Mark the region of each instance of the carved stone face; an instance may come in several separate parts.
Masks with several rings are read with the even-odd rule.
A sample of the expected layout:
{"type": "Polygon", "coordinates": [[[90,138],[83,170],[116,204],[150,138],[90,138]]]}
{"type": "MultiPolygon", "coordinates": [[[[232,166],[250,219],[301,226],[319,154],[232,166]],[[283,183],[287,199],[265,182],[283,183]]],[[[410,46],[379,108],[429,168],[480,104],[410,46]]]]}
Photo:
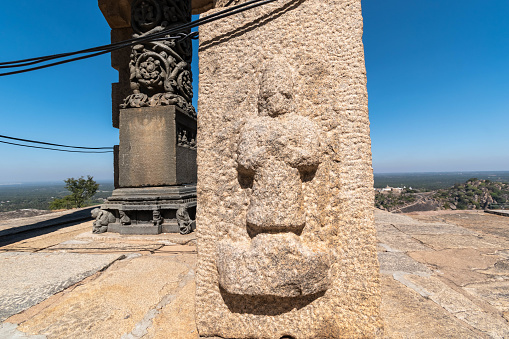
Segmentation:
{"type": "Polygon", "coordinates": [[[293,297],[316,294],[324,291],[328,288],[329,254],[312,248],[302,241],[301,235],[306,225],[306,197],[302,186],[313,179],[321,161],[321,130],[313,121],[294,112],[293,82],[288,70],[275,65],[275,69],[270,68],[265,72],[261,82],[258,106],[259,116],[247,119],[240,132],[236,158],[239,183],[249,196],[246,217],[244,226],[250,238],[249,242],[226,239],[219,242],[217,248],[217,263],[220,285],[227,293],[240,295],[293,297]]]}

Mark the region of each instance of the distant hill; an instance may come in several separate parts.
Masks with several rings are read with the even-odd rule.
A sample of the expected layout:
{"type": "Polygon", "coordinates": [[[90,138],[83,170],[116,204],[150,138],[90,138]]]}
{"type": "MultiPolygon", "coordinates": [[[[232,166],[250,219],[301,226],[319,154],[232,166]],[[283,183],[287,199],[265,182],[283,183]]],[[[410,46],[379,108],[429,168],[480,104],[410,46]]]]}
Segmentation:
{"type": "Polygon", "coordinates": [[[456,210],[496,209],[504,207],[508,207],[509,199],[509,184],[505,183],[482,179],[470,178],[466,182],[461,184],[457,183],[448,188],[434,191],[424,191],[406,188],[401,190],[395,190],[390,191],[384,190],[376,193],[375,200],[375,207],[389,211],[406,213],[416,211],[445,210],[449,209],[456,210]]]}
{"type": "Polygon", "coordinates": [[[374,186],[377,188],[382,188],[387,186],[394,187],[410,187],[422,190],[432,190],[445,189],[450,187],[457,183],[463,183],[471,178],[475,178],[493,181],[494,182],[502,182],[509,183],[509,171],[484,171],[480,172],[438,172],[416,173],[374,173],[374,186]]]}
{"type": "Polygon", "coordinates": [[[481,180],[476,178],[472,178],[463,184],[456,184],[450,188],[437,191],[433,198],[438,201],[440,206],[445,209],[487,209],[493,206],[497,206],[505,204],[509,201],[509,185],[505,183],[495,182],[488,180],[481,180]]]}

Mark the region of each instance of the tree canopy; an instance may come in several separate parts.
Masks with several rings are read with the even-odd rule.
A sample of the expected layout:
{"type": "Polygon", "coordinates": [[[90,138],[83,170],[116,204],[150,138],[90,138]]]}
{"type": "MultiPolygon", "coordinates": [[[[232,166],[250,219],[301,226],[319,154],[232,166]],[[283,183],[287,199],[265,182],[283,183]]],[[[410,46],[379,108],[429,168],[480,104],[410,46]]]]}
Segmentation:
{"type": "Polygon", "coordinates": [[[63,181],[66,183],[65,187],[71,194],[68,195],[60,199],[56,199],[52,201],[50,205],[50,209],[77,208],[84,207],[97,191],[100,185],[94,181],[92,176],[88,175],[86,180],[83,176],[77,179],[73,178],[69,178],[63,181]]]}

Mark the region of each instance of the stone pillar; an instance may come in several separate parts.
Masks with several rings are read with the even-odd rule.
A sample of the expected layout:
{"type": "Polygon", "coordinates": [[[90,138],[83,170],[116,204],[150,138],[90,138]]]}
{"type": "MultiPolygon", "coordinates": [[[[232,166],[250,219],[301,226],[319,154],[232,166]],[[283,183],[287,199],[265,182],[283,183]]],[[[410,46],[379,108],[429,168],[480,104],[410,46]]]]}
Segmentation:
{"type": "MultiPolygon", "coordinates": [[[[93,232],[100,233],[106,231],[128,234],[157,234],[163,232],[174,232],[187,233],[195,229],[196,189],[196,113],[190,101],[193,95],[191,70],[192,48],[190,39],[166,39],[146,41],[112,53],[112,66],[119,71],[119,82],[113,85],[112,91],[113,111],[113,126],[119,129],[120,144],[115,148],[115,189],[112,196],[101,207],[103,212],[96,222],[93,232]],[[107,225],[104,225],[105,215],[109,216],[107,225]]],[[[121,1],[100,1],[100,7],[112,27],[112,42],[141,37],[189,22],[191,18],[191,0],[132,0],[131,2],[121,1]]]]}
{"type": "MultiPolygon", "coordinates": [[[[242,338],[373,338],[382,336],[379,277],[373,213],[373,189],[365,67],[362,39],[361,0],[282,0],[200,27],[200,60],[198,178],[198,214],[197,326],[201,337],[242,338]]],[[[209,15],[232,2],[217,0],[209,15]]]]}

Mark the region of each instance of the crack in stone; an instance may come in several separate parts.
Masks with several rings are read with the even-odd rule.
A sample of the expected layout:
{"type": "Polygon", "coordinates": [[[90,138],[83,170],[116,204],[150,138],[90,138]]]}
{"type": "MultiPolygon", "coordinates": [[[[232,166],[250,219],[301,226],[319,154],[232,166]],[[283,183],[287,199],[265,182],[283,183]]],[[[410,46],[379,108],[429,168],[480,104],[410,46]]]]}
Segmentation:
{"type": "MultiPolygon", "coordinates": [[[[122,334],[121,339],[139,339],[143,337],[148,333],[148,329],[153,325],[153,319],[160,314],[163,308],[173,302],[177,297],[180,291],[190,282],[194,280],[195,275],[195,271],[190,268],[186,275],[183,278],[179,279],[179,283],[177,288],[172,293],[167,295],[163,297],[159,303],[153,308],[149,310],[141,321],[137,323],[131,333],[122,334]]],[[[187,264],[184,265],[189,268],[187,264]]],[[[165,287],[168,283],[164,285],[165,287]]]]}

